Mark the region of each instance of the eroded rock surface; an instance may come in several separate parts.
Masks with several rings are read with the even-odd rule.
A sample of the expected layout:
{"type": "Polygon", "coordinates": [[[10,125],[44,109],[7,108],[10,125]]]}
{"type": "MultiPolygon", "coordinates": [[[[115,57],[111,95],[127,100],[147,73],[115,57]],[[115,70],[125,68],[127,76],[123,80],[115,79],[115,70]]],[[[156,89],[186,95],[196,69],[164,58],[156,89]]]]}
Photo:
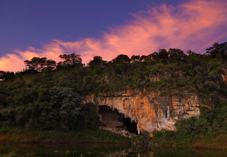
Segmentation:
{"type": "Polygon", "coordinates": [[[114,133],[120,134],[127,137],[131,138],[132,137],[138,133],[137,128],[137,126],[135,122],[133,120],[132,123],[130,118],[126,118],[123,114],[118,112],[117,109],[112,110],[109,106],[103,105],[101,106],[99,106],[99,128],[104,129],[110,131],[114,133]]]}
{"type": "Polygon", "coordinates": [[[132,120],[137,123],[137,129],[139,134],[143,130],[147,131],[151,133],[156,130],[160,130],[164,129],[169,130],[174,130],[176,129],[174,125],[178,119],[183,118],[188,118],[194,116],[199,116],[200,114],[199,105],[200,107],[199,101],[197,95],[193,94],[184,94],[184,97],[168,96],[160,96],[160,92],[150,91],[138,92],[140,91],[128,91],[124,92],[120,92],[110,95],[101,94],[98,96],[90,95],[85,98],[85,102],[92,102],[99,105],[106,105],[113,109],[117,109],[119,113],[122,113],[125,117],[129,117],[132,120]]]}

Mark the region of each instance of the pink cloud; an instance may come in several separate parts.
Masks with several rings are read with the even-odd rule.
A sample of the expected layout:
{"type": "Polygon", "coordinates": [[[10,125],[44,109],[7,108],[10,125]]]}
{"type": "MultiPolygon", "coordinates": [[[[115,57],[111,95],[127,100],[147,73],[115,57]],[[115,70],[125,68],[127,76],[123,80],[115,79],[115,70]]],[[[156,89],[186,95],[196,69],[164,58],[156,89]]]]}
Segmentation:
{"type": "Polygon", "coordinates": [[[21,71],[24,67],[23,59],[22,61],[21,59],[18,55],[12,54],[8,54],[5,56],[0,58],[0,70],[5,71],[21,71]]]}
{"type": "Polygon", "coordinates": [[[30,59],[34,56],[45,57],[59,61],[58,55],[65,53],[73,53],[80,54],[84,63],[91,61],[94,55],[102,56],[104,60],[111,60],[119,54],[126,54],[130,56],[134,54],[149,54],[162,48],[179,48],[185,51],[190,49],[200,53],[203,53],[207,47],[220,40],[227,39],[227,27],[227,2],[224,0],[218,0],[214,1],[208,0],[191,0],[176,7],[164,4],[160,6],[151,7],[144,11],[140,11],[136,13],[132,14],[133,20],[129,21],[123,25],[110,28],[108,32],[103,33],[103,37],[98,39],[91,38],[87,38],[77,41],[71,42],[61,41],[56,39],[51,42],[44,45],[42,49],[37,49],[29,47],[27,51],[22,51],[16,50],[17,54],[18,55],[8,54],[0,59],[0,69],[3,70],[17,71],[24,68],[23,60],[30,59]]]}

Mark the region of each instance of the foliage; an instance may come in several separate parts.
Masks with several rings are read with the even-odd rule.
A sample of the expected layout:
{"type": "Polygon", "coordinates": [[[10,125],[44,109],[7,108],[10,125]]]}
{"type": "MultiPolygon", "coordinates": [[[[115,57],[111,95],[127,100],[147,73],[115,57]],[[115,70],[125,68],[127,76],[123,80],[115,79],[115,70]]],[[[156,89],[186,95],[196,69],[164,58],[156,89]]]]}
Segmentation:
{"type": "Polygon", "coordinates": [[[193,143],[194,142],[202,137],[205,139],[203,140],[209,139],[209,137],[218,138],[219,135],[223,135],[223,139],[226,135],[227,131],[227,103],[226,101],[222,101],[214,108],[216,109],[209,109],[205,107],[201,107],[200,112],[201,110],[201,115],[198,117],[193,117],[186,119],[181,119],[177,121],[175,125],[176,125],[177,131],[167,131],[155,132],[154,135],[154,141],[162,142],[163,143],[168,144],[166,143],[185,145],[192,145],[193,143]]]}
{"type": "Polygon", "coordinates": [[[45,57],[40,58],[38,57],[34,57],[29,61],[30,60],[26,60],[24,61],[26,65],[28,71],[33,72],[31,71],[35,72],[38,71],[36,72],[40,72],[44,70],[53,70],[55,68],[56,64],[56,62],[50,59],[51,60],[47,60],[47,58],[45,57]]]}
{"type": "Polygon", "coordinates": [[[82,102],[85,95],[104,93],[110,95],[120,91],[132,89],[133,90],[158,90],[164,95],[173,94],[184,97],[182,93],[186,92],[198,94],[202,102],[215,110],[207,111],[201,118],[192,118],[178,123],[177,126],[180,131],[190,134],[197,134],[215,129],[213,127],[225,129],[226,123],[220,123],[227,120],[221,115],[217,116],[216,111],[225,115],[225,105],[220,106],[222,100],[226,101],[227,95],[227,88],[223,77],[226,73],[227,65],[226,67],[227,47],[227,43],[215,44],[207,50],[206,54],[198,54],[189,50],[186,55],[181,49],[170,49],[168,50],[162,49],[149,55],[134,55],[130,58],[123,54],[119,55],[113,60],[108,62],[103,60],[101,56],[95,56],[88,64],[88,66],[83,66],[81,56],[77,54],[63,54],[59,56],[63,61],[56,63],[51,59],[35,57],[30,60],[25,61],[27,69],[16,73],[0,71],[0,105],[0,127],[14,127],[18,126],[40,130],[62,130],[66,131],[84,129],[94,129],[97,123],[98,116],[94,105],[89,104],[85,105],[82,102]],[[205,115],[210,115],[214,120],[208,117],[205,115]]]}

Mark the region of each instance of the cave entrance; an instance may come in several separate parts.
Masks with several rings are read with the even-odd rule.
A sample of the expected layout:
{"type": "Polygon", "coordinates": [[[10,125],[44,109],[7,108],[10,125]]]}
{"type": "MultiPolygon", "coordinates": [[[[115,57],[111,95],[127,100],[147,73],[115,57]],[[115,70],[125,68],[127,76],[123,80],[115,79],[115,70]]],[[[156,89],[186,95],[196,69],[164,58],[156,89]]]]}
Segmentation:
{"type": "Polygon", "coordinates": [[[99,127],[105,129],[112,131],[114,130],[117,132],[115,133],[121,132],[124,130],[131,134],[138,134],[137,127],[137,123],[136,123],[129,118],[125,118],[125,117],[123,114],[119,113],[117,109],[111,109],[109,106],[105,105],[101,105],[103,106],[99,106],[99,118],[100,124],[99,122],[99,127]]]}

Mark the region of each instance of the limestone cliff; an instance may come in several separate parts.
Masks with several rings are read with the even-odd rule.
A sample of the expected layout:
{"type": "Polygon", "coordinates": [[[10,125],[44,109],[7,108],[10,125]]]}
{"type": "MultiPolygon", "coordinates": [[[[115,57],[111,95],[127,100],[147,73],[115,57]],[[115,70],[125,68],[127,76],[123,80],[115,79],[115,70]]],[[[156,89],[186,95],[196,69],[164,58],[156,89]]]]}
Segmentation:
{"type": "Polygon", "coordinates": [[[100,94],[99,96],[90,95],[85,98],[85,102],[92,102],[99,105],[106,105],[113,109],[116,109],[126,117],[129,117],[133,121],[137,123],[137,129],[139,134],[141,130],[145,130],[151,133],[156,130],[160,130],[164,129],[169,130],[174,130],[176,129],[174,125],[177,119],[191,117],[200,115],[199,105],[199,101],[197,95],[193,94],[184,94],[184,97],[168,96],[160,96],[160,92],[150,91],[145,91],[141,92],[137,91],[127,91],[125,92],[119,92],[114,94],[110,96],[104,94],[100,94]]]}

